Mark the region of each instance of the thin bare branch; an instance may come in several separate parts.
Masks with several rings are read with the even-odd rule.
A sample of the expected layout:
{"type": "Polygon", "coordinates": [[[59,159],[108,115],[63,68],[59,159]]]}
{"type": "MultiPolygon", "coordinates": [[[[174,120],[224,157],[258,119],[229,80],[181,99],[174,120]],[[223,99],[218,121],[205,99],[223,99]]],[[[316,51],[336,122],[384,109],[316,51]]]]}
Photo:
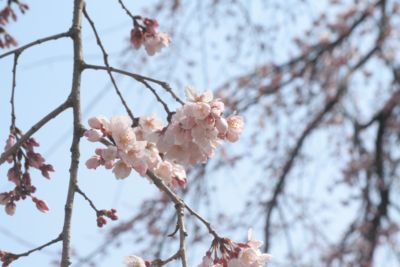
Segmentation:
{"type": "Polygon", "coordinates": [[[0,55],[0,59],[8,56],[14,54],[19,53],[19,54],[23,52],[25,50],[33,46],[34,46],[50,41],[55,40],[66,37],[70,37],[71,35],[71,31],[66,31],[68,32],[65,32],[53,35],[43,38],[37,40],[27,44],[18,48],[2,54],[0,55]]]}
{"type": "Polygon", "coordinates": [[[0,165],[4,163],[8,157],[14,154],[21,146],[24,142],[25,142],[35,133],[48,122],[56,117],[69,107],[71,107],[71,104],[70,99],[68,99],[60,105],[40,120],[29,129],[11,148],[1,154],[0,159],[0,165]]]}

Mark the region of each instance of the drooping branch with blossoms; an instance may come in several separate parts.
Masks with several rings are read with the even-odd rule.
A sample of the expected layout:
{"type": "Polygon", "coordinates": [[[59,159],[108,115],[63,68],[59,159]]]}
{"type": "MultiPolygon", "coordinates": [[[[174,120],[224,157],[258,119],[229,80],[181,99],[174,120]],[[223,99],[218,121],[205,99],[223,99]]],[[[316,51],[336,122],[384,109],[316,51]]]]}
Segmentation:
{"type": "MultiPolygon", "coordinates": [[[[191,266],[187,256],[186,236],[190,235],[185,227],[185,217],[188,213],[205,226],[214,239],[209,250],[205,254],[201,267],[230,267],[239,266],[262,267],[269,261],[271,255],[260,252],[261,242],[252,239],[250,233],[248,243],[238,243],[217,233],[209,222],[186,203],[177,193],[175,189],[191,186],[186,171],[189,167],[205,163],[225,141],[232,143],[238,141],[244,126],[243,118],[234,113],[227,116],[224,115],[225,104],[219,99],[215,99],[211,91],[199,93],[192,87],[186,87],[187,101],[183,101],[176,95],[168,84],[145,76],[111,67],[108,60],[108,55],[93,21],[87,11],[83,0],[74,0],[73,17],[70,29],[62,33],[43,38],[9,52],[2,54],[0,58],[14,55],[13,74],[11,101],[11,120],[10,131],[4,150],[0,158],[0,164],[7,163],[12,165],[8,172],[8,180],[16,186],[12,191],[0,193],[0,204],[4,205],[6,214],[13,215],[16,211],[16,202],[30,198],[38,210],[44,213],[51,212],[47,202],[36,197],[37,188],[33,184],[30,172],[31,168],[39,169],[43,177],[50,179],[49,172],[55,171],[52,165],[48,164],[42,155],[35,150],[40,145],[32,136],[51,120],[57,117],[67,109],[71,109],[73,116],[73,136],[70,150],[71,154],[67,194],[63,226],[56,238],[23,253],[12,253],[1,247],[0,258],[3,267],[8,266],[20,258],[62,241],[60,266],[65,267],[71,265],[71,231],[75,194],[83,197],[95,212],[97,227],[102,227],[107,223],[107,219],[118,220],[115,209],[99,209],[79,185],[78,172],[80,165],[80,144],[82,137],[86,137],[88,141],[102,144],[85,164],[88,169],[95,169],[101,166],[110,170],[117,179],[125,179],[134,171],[146,178],[168,197],[171,203],[175,206],[177,222],[175,231],[170,236],[179,235],[179,246],[176,252],[166,259],[143,260],[140,256],[126,256],[125,261],[128,267],[162,266],[179,259],[183,267],[191,266]],[[71,91],[67,99],[35,124],[25,133],[16,126],[15,106],[14,101],[15,96],[18,59],[23,56],[24,51],[41,43],[67,37],[72,40],[74,56],[71,91]],[[86,69],[97,69],[106,70],[116,92],[128,115],[117,115],[110,118],[99,116],[88,119],[89,129],[85,129],[82,121],[80,97],[82,77],[86,69]],[[141,83],[154,94],[155,100],[161,104],[168,115],[165,123],[154,115],[135,117],[128,103],[122,95],[113,74],[115,72],[129,76],[141,83]],[[82,24],[83,16],[87,19],[102,53],[104,66],[98,66],[85,63],[83,55],[82,34],[82,24]],[[149,83],[156,83],[173,96],[181,105],[173,112],[149,83]]],[[[133,20],[133,28],[130,34],[131,44],[136,50],[143,46],[150,57],[169,45],[171,38],[165,33],[157,31],[158,20],[132,15],[121,0],[117,1],[133,20]]],[[[4,18],[0,23],[8,23],[8,16],[15,16],[11,8],[7,6],[8,14],[1,14],[4,18]]],[[[15,0],[8,3],[17,3],[23,13],[28,7],[15,0]]],[[[6,46],[17,43],[6,40],[6,46]]]]}

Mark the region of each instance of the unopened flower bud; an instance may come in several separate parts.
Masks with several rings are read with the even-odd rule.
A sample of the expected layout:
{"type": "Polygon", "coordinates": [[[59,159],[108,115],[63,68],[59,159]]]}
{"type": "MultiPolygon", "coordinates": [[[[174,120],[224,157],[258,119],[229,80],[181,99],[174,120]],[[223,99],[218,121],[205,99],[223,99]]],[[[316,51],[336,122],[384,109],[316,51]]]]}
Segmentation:
{"type": "Polygon", "coordinates": [[[16,210],[16,204],[14,202],[10,202],[5,206],[5,210],[7,214],[11,216],[14,215],[14,214],[16,210]]]}

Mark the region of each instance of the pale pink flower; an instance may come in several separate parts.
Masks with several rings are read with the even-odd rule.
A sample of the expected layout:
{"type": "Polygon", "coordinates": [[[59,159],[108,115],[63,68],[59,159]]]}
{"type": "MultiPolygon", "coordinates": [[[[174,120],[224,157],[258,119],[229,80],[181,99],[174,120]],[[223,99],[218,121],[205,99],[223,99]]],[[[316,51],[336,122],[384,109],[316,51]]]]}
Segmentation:
{"type": "Polygon", "coordinates": [[[212,114],[219,117],[220,116],[221,116],[224,111],[225,107],[224,103],[222,101],[216,100],[211,103],[211,110],[212,114]]]}
{"type": "Polygon", "coordinates": [[[179,163],[180,164],[187,164],[189,161],[190,155],[190,151],[188,151],[187,147],[182,145],[174,145],[167,151],[166,156],[168,159],[173,160],[179,163]]]}
{"type": "Polygon", "coordinates": [[[171,182],[173,187],[178,187],[176,186],[185,187],[187,184],[187,179],[186,172],[183,166],[178,164],[172,164],[172,169],[171,176],[172,180],[171,182]]]}
{"type": "Polygon", "coordinates": [[[107,169],[112,169],[114,165],[114,160],[110,160],[108,161],[104,161],[104,167],[107,169]]]}
{"type": "Polygon", "coordinates": [[[113,171],[114,174],[117,179],[123,179],[127,177],[128,177],[131,172],[131,167],[128,166],[124,161],[120,160],[116,162],[114,166],[113,171]]]}
{"type": "MultiPolygon", "coordinates": [[[[211,108],[209,104],[207,103],[202,102],[198,102],[190,105],[191,109],[191,114],[194,118],[198,120],[202,120],[206,118],[210,113],[211,112],[211,108]]],[[[189,104],[186,105],[189,106],[189,104]]]]}
{"type": "Polygon", "coordinates": [[[137,256],[128,256],[124,258],[124,262],[126,265],[126,267],[146,267],[146,265],[145,261],[141,258],[137,256]]]}
{"type": "Polygon", "coordinates": [[[145,176],[148,168],[147,162],[143,159],[138,159],[133,162],[132,167],[136,171],[142,176],[145,176]]]}
{"type": "Polygon", "coordinates": [[[100,167],[100,163],[101,159],[99,156],[95,155],[96,156],[93,156],[87,160],[85,164],[88,169],[96,169],[99,165],[100,167]]]}
{"type": "Polygon", "coordinates": [[[238,140],[240,135],[242,131],[244,126],[244,122],[242,117],[241,116],[233,115],[227,118],[228,127],[228,130],[226,134],[226,139],[231,142],[234,142],[238,140]]]}
{"type": "Polygon", "coordinates": [[[88,120],[88,123],[91,128],[100,130],[104,130],[108,131],[109,129],[109,125],[110,123],[108,119],[104,116],[96,116],[98,117],[93,117],[88,120]]]}
{"type": "Polygon", "coordinates": [[[161,120],[154,114],[150,115],[152,116],[148,116],[140,117],[139,122],[139,124],[145,133],[149,133],[160,130],[163,128],[163,124],[161,120]]]}
{"type": "Polygon", "coordinates": [[[144,154],[144,150],[147,144],[147,142],[145,141],[138,141],[128,146],[124,152],[121,151],[120,153],[120,157],[129,165],[133,165],[135,161],[141,158],[144,154]]]}
{"type": "Polygon", "coordinates": [[[185,88],[185,93],[187,97],[188,100],[192,102],[201,102],[208,103],[212,101],[213,99],[213,95],[212,91],[207,90],[202,94],[199,95],[193,87],[188,86],[188,87],[185,88]]]}
{"type": "Polygon", "coordinates": [[[145,37],[144,42],[145,49],[148,55],[152,56],[153,55],[157,52],[159,52],[162,48],[166,47],[170,44],[171,40],[168,34],[160,32],[156,33],[153,33],[149,34],[145,33],[145,37]]]}
{"type": "Polygon", "coordinates": [[[112,161],[117,157],[117,153],[118,151],[117,147],[111,145],[104,149],[103,149],[101,154],[102,158],[106,161],[112,161]]]}
{"type": "Polygon", "coordinates": [[[271,260],[271,255],[266,253],[262,253],[259,248],[262,246],[262,242],[255,239],[253,237],[252,229],[249,229],[248,234],[248,241],[246,244],[250,247],[244,248],[240,251],[238,258],[232,260],[228,263],[228,267],[239,267],[243,266],[250,267],[261,267],[265,266],[267,262],[271,260]]]}
{"type": "Polygon", "coordinates": [[[115,116],[111,118],[110,124],[110,128],[112,135],[113,138],[118,147],[118,148],[123,149],[127,148],[129,145],[133,144],[136,140],[135,132],[134,131],[132,127],[131,128],[132,123],[131,119],[127,116],[115,116]]]}
{"type": "Polygon", "coordinates": [[[148,168],[153,168],[158,165],[159,162],[162,161],[162,160],[159,154],[161,154],[154,143],[147,143],[147,144],[144,151],[144,157],[148,166],[148,168]]]}
{"type": "Polygon", "coordinates": [[[211,129],[205,129],[201,127],[197,126],[193,128],[192,133],[193,138],[194,142],[195,143],[199,146],[200,150],[207,154],[208,157],[211,157],[214,153],[215,150],[220,143],[219,140],[218,136],[218,132],[215,128],[211,129]]]}
{"type": "Polygon", "coordinates": [[[161,162],[160,162],[155,170],[154,169],[154,174],[156,175],[164,181],[164,183],[168,185],[171,184],[172,180],[172,175],[173,167],[171,163],[167,161],[163,161],[161,162]]]}
{"type": "Polygon", "coordinates": [[[95,129],[92,129],[85,131],[84,136],[87,137],[88,140],[92,142],[96,142],[100,140],[103,136],[103,133],[99,130],[95,129]]]}

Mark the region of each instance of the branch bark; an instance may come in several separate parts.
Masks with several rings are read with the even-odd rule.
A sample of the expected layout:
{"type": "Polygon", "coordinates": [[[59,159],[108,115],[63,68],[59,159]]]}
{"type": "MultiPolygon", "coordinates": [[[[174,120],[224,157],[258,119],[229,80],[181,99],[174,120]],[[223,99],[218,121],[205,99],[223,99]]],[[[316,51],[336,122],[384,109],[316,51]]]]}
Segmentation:
{"type": "Polygon", "coordinates": [[[81,28],[82,15],[84,4],[84,0],[75,0],[74,3],[73,20],[71,29],[72,35],[74,55],[73,76],[71,92],[69,98],[71,102],[73,110],[73,138],[70,150],[71,151],[70,176],[69,186],[65,206],[65,214],[62,234],[63,238],[62,250],[61,267],[67,267],[71,264],[70,257],[71,224],[74,198],[76,190],[80,153],[80,149],[79,145],[82,134],[81,115],[80,92],[83,57],[82,47],[81,28]]]}

